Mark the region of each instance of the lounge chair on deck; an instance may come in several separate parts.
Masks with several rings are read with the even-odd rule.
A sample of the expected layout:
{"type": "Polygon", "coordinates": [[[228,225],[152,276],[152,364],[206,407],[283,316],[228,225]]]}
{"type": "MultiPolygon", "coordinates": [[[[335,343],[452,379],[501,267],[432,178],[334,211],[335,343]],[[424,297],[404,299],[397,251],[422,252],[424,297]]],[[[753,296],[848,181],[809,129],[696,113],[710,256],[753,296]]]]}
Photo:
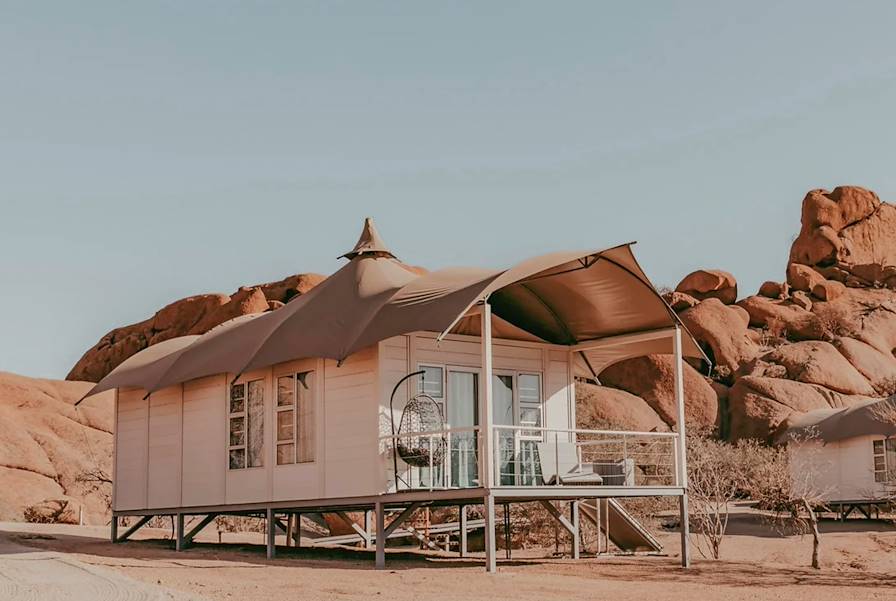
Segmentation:
{"type": "Polygon", "coordinates": [[[578,452],[575,443],[559,442],[555,443],[538,443],[537,446],[543,482],[547,485],[599,485],[603,483],[603,477],[599,474],[595,473],[593,464],[587,463],[580,463],[578,452]]]}

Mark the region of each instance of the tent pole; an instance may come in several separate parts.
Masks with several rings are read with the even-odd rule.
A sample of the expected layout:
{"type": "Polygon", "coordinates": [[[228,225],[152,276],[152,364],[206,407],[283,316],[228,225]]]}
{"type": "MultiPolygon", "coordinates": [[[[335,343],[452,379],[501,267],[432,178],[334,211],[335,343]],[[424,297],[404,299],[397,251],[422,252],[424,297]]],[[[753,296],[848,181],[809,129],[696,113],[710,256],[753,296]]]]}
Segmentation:
{"type": "Polygon", "coordinates": [[[492,398],[493,394],[492,377],[493,368],[491,324],[491,307],[486,299],[481,314],[481,368],[479,410],[478,420],[480,428],[479,435],[480,450],[479,461],[479,471],[480,483],[484,488],[489,489],[494,485],[494,464],[491,450],[493,439],[492,424],[493,420],[492,409],[492,398]]]}
{"type": "Polygon", "coordinates": [[[487,572],[492,573],[496,572],[495,507],[495,501],[492,490],[495,480],[494,471],[495,467],[492,451],[493,440],[492,375],[493,368],[491,318],[491,308],[487,298],[483,303],[481,315],[481,368],[479,410],[479,475],[481,486],[485,489],[484,508],[485,526],[484,530],[486,565],[487,572]]]}
{"type": "Polygon", "coordinates": [[[687,498],[688,481],[686,449],[685,398],[684,392],[681,326],[676,325],[673,335],[674,367],[674,385],[677,410],[678,434],[677,440],[678,446],[678,483],[682,490],[680,499],[681,565],[686,568],[690,566],[689,527],[688,496],[687,498]]]}

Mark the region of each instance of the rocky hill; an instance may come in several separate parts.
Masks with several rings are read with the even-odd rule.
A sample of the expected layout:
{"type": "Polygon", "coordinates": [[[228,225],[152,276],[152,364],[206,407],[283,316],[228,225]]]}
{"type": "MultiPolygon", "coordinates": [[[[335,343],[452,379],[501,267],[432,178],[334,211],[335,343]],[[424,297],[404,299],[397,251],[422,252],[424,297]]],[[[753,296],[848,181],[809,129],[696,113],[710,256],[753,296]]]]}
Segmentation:
{"type": "MultiPolygon", "coordinates": [[[[687,419],[697,426],[713,427],[725,438],[757,437],[770,440],[793,412],[849,405],[869,397],[886,395],[896,387],[896,207],[881,202],[875,193],[859,187],[838,187],[832,191],[812,190],[803,199],[800,231],[792,246],[784,282],[764,282],[757,294],[739,299],[735,276],[721,270],[699,270],[687,276],[666,298],[714,363],[708,378],[706,364],[686,367],[687,419]]],[[[322,281],[323,275],[300,274],[272,283],[240,288],[234,295],[210,294],[189,297],[168,305],[147,320],[109,332],[81,358],[68,375],[69,380],[97,381],[127,357],[151,344],[176,336],[201,333],[228,319],[243,314],[273,310],[322,281]]],[[[579,388],[580,422],[643,430],[666,429],[674,420],[671,356],[654,355],[616,363],[600,373],[600,387],[585,383],[579,388]]]]}
{"type": "Polygon", "coordinates": [[[100,481],[111,473],[111,456],[113,416],[113,395],[107,392],[88,399],[77,408],[72,405],[92,386],[88,383],[33,379],[0,371],[0,468],[0,482],[3,490],[0,496],[0,520],[21,520],[27,507],[38,506],[42,511],[60,507],[59,501],[66,503],[67,520],[76,522],[82,509],[84,522],[98,524],[107,522],[109,485],[100,481]]]}
{"type": "Polygon", "coordinates": [[[242,287],[232,295],[218,293],[197,295],[178,300],[162,308],[151,317],[143,321],[114,329],[101,338],[95,345],[84,354],[67,375],[66,380],[97,382],[128,357],[153,344],[175,337],[194,334],[202,334],[223,322],[241,315],[277,309],[295,297],[305,293],[323,280],[325,276],[314,274],[296,274],[275,282],[242,287]]]}
{"type": "MultiPolygon", "coordinates": [[[[689,406],[688,417],[697,425],[716,427],[723,438],[773,438],[792,413],[846,405],[896,392],[896,207],[881,202],[875,193],[858,187],[839,187],[831,191],[811,190],[802,202],[802,229],[793,243],[784,282],[765,281],[757,294],[738,300],[736,279],[728,272],[702,269],[687,276],[666,298],[715,364],[710,377],[701,377],[696,369],[687,368],[685,387],[689,406]]],[[[597,420],[611,421],[617,416],[621,390],[641,398],[653,412],[638,410],[638,420],[627,417],[627,425],[653,429],[659,416],[665,426],[671,423],[671,374],[668,357],[653,356],[625,361],[609,367],[600,375],[601,383],[620,390],[593,387],[579,400],[597,420]]],[[[706,365],[695,365],[706,374],[706,365]]]]}

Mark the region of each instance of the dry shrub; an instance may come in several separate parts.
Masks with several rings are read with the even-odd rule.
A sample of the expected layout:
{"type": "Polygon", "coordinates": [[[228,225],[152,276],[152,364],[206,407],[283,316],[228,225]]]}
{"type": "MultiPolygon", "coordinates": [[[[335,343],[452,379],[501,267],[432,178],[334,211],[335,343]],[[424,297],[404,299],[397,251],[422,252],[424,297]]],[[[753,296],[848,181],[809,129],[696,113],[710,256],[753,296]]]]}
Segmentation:
{"type": "Polygon", "coordinates": [[[74,513],[70,507],[70,500],[46,500],[37,504],[25,507],[23,514],[25,521],[33,523],[72,524],[77,523],[77,519],[74,513]]]}
{"type": "Polygon", "coordinates": [[[786,327],[786,322],[780,318],[772,317],[767,320],[766,325],[760,332],[760,336],[759,343],[761,351],[766,351],[774,349],[788,342],[787,337],[788,333],[786,327]]]}
{"type": "Polygon", "coordinates": [[[87,494],[94,494],[102,498],[107,511],[111,511],[112,507],[112,477],[103,469],[97,465],[78,474],[75,479],[76,482],[85,485],[87,494]]]}
{"type": "Polygon", "coordinates": [[[265,519],[259,517],[247,516],[219,515],[214,520],[220,543],[223,533],[250,532],[258,533],[266,530],[265,519]]]}
{"type": "Polygon", "coordinates": [[[821,444],[816,430],[810,428],[803,432],[790,434],[787,444],[802,447],[804,451],[799,464],[792,468],[791,455],[787,446],[769,447],[756,444],[751,450],[747,484],[751,498],[757,501],[759,507],[772,512],[770,519],[773,526],[782,534],[811,534],[813,539],[811,564],[813,568],[819,569],[821,540],[818,524],[817,508],[823,505],[827,491],[819,488],[820,474],[831,466],[825,466],[820,459],[821,444]]]}
{"type": "Polygon", "coordinates": [[[719,559],[722,542],[727,528],[731,504],[742,492],[747,476],[745,467],[741,459],[740,447],[719,440],[703,432],[693,432],[687,436],[688,470],[688,489],[696,547],[702,556],[719,559]]]}

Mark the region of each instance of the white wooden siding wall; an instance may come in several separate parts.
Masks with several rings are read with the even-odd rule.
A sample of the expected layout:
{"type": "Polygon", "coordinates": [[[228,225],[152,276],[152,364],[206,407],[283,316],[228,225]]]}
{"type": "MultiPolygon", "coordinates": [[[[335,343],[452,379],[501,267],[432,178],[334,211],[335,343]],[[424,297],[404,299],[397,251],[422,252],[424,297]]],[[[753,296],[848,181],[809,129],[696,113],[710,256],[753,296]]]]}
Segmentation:
{"type": "Polygon", "coordinates": [[[567,429],[572,429],[576,427],[575,416],[574,392],[569,378],[568,351],[550,350],[545,349],[543,353],[544,365],[544,383],[545,399],[544,422],[546,428],[567,429]]]}
{"type": "Polygon", "coordinates": [[[227,380],[226,375],[220,374],[184,383],[183,430],[182,507],[225,504],[225,474],[227,466],[227,380]]]}
{"type": "Polygon", "coordinates": [[[870,499],[880,499],[884,493],[883,487],[874,481],[872,441],[875,437],[868,435],[822,445],[816,441],[789,445],[791,477],[797,488],[804,481],[806,473],[812,475],[814,493],[823,493],[824,499],[831,501],[854,501],[870,499]]]}
{"type": "MultiPolygon", "coordinates": [[[[393,389],[399,380],[416,369],[409,352],[413,335],[392,337],[379,343],[379,394],[378,403],[379,421],[378,436],[392,435],[392,424],[398,430],[400,417],[410,395],[410,387],[406,381],[395,394],[394,414],[390,414],[390,397],[393,389]]],[[[394,466],[386,444],[381,444],[379,448],[379,482],[386,483],[384,488],[395,490],[387,484],[394,480],[392,474],[394,466]]],[[[408,468],[403,462],[399,462],[399,473],[406,472],[408,468]]]]}
{"type": "Polygon", "coordinates": [[[149,406],[147,501],[147,507],[179,507],[181,503],[182,439],[182,385],[177,385],[159,391],[151,395],[146,402],[149,406]]]}
{"type": "Polygon", "coordinates": [[[115,444],[116,452],[114,481],[115,493],[115,509],[122,510],[146,508],[147,498],[147,449],[149,418],[148,403],[143,401],[144,391],[137,389],[124,389],[119,392],[118,398],[117,421],[115,428],[115,444]]]}
{"type": "Polygon", "coordinates": [[[380,474],[377,448],[378,444],[378,346],[372,346],[347,358],[339,368],[334,360],[326,360],[324,367],[324,386],[325,426],[321,436],[325,438],[325,458],[324,497],[329,498],[375,494],[383,491],[383,481],[380,474]]]}
{"type": "MultiPolygon", "coordinates": [[[[411,365],[409,355],[409,341],[412,336],[397,336],[381,342],[379,350],[379,364],[380,382],[378,403],[380,415],[379,432],[380,436],[391,434],[390,420],[388,416],[391,392],[398,381],[416,369],[416,365],[411,365]]],[[[401,413],[409,397],[409,389],[408,382],[404,382],[395,395],[394,411],[395,425],[397,429],[401,413]]]]}

